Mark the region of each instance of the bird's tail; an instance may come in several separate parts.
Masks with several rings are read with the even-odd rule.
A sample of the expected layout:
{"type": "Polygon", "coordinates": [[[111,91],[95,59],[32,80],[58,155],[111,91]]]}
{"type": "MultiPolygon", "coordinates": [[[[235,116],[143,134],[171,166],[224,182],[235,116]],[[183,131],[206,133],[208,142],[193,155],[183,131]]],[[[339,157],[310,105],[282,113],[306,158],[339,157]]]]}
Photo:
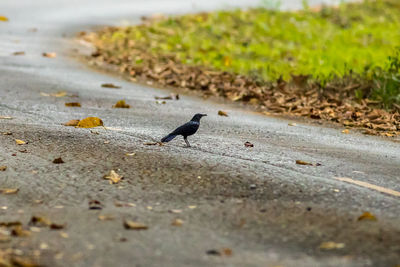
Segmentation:
{"type": "Polygon", "coordinates": [[[168,142],[174,139],[177,135],[171,134],[170,134],[166,136],[161,139],[161,142],[168,142]]]}

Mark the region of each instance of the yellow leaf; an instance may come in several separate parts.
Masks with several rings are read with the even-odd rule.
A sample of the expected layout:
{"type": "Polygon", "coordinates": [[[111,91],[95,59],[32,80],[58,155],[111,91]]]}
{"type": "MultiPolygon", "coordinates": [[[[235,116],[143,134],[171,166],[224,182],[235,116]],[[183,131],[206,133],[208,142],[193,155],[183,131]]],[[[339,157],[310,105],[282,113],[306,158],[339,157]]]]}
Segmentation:
{"type": "Polygon", "coordinates": [[[346,129],[342,131],[342,133],[347,134],[349,134],[349,129],[346,129]]]}
{"type": "Polygon", "coordinates": [[[12,117],[8,116],[0,116],[0,119],[14,119],[12,117]]]}
{"type": "Polygon", "coordinates": [[[114,106],[113,104],[113,108],[130,108],[130,105],[126,104],[125,101],[126,100],[122,100],[118,101],[114,106]]]}
{"type": "Polygon", "coordinates": [[[52,93],[51,96],[56,97],[63,97],[67,95],[67,92],[63,91],[60,91],[56,93],[52,93]]]}
{"type": "Polygon", "coordinates": [[[182,226],[184,222],[182,222],[184,221],[180,219],[176,219],[172,221],[171,225],[174,226],[182,226]]]}
{"type": "Polygon", "coordinates": [[[320,249],[329,250],[337,249],[341,249],[345,247],[345,244],[343,243],[338,243],[330,241],[326,242],[323,242],[319,247],[320,249]]]}
{"type": "Polygon", "coordinates": [[[71,102],[69,103],[65,103],[65,106],[70,107],[81,107],[81,104],[77,102],[71,102]]]}
{"type": "Polygon", "coordinates": [[[100,118],[94,117],[88,117],[84,119],[79,121],[79,124],[78,122],[77,127],[82,128],[91,128],[101,126],[103,126],[103,122],[100,118]]]}
{"type": "Polygon", "coordinates": [[[296,160],[296,164],[303,165],[311,165],[311,166],[314,164],[304,161],[300,160],[296,160]]]}
{"type": "Polygon", "coordinates": [[[118,174],[113,170],[111,170],[109,174],[104,176],[103,178],[109,180],[110,182],[110,184],[115,184],[120,182],[120,180],[124,177],[118,174]]]}
{"type": "Polygon", "coordinates": [[[7,17],[3,16],[0,15],[0,21],[4,21],[5,22],[9,21],[9,19],[7,17]]]}
{"type": "Polygon", "coordinates": [[[219,116],[224,116],[228,117],[228,115],[225,111],[219,110],[218,113],[219,116]]]}
{"type": "Polygon", "coordinates": [[[369,220],[376,221],[377,219],[374,215],[369,212],[364,212],[358,219],[358,221],[365,220],[369,220]]]}
{"type": "Polygon", "coordinates": [[[0,194],[15,194],[20,190],[17,188],[3,188],[5,189],[0,189],[0,194]]]}
{"type": "Polygon", "coordinates": [[[99,220],[104,221],[108,220],[112,220],[115,218],[111,215],[99,215],[98,218],[99,220]]]}
{"type": "Polygon", "coordinates": [[[148,226],[144,224],[137,222],[136,222],[129,220],[125,220],[124,222],[124,226],[126,229],[135,230],[147,230],[148,228],[148,226]]]}
{"type": "Polygon", "coordinates": [[[7,167],[8,166],[0,166],[0,171],[6,171],[7,167]]]}
{"type": "Polygon", "coordinates": [[[18,139],[15,139],[16,144],[18,145],[22,145],[26,144],[26,142],[22,140],[18,139]]]}

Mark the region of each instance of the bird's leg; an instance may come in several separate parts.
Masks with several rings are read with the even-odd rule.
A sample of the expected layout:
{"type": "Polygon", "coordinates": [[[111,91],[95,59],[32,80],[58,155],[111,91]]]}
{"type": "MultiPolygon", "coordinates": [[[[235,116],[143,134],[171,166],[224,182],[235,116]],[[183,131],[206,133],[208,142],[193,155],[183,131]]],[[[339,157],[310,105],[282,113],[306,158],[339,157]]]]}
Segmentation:
{"type": "Polygon", "coordinates": [[[191,147],[189,141],[188,143],[187,137],[184,137],[184,139],[187,145],[187,147],[191,147]]]}

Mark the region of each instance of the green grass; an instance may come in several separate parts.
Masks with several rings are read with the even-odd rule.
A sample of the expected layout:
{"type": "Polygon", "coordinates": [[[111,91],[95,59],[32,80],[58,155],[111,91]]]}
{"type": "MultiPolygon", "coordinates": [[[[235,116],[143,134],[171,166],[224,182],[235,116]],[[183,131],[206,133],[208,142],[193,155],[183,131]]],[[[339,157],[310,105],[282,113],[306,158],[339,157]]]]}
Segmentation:
{"type": "MultiPolygon", "coordinates": [[[[361,4],[344,4],[337,8],[324,8],[317,12],[310,10],[295,12],[282,12],[261,8],[246,10],[223,11],[174,17],[148,24],[124,28],[102,35],[103,42],[120,43],[122,47],[131,39],[136,49],[141,48],[157,55],[173,55],[183,64],[200,65],[215,69],[247,75],[268,81],[275,80],[281,76],[288,81],[292,74],[312,75],[313,79],[323,84],[333,79],[355,74],[374,81],[374,87],[369,93],[359,92],[360,97],[371,97],[382,102],[384,107],[389,108],[395,103],[400,103],[400,75],[399,67],[392,67],[399,63],[400,29],[400,0],[368,0],[361,4]]],[[[114,53],[128,53],[123,47],[114,53]]],[[[140,63],[141,58],[134,58],[132,63],[140,63]]]]}

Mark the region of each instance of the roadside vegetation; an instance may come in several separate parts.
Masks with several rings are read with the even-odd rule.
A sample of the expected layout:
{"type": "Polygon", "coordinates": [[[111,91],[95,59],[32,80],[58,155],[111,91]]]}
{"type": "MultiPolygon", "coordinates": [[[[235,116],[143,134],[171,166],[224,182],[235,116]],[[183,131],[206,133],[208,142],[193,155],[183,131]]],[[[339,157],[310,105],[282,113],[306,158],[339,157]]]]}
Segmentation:
{"type": "Polygon", "coordinates": [[[305,10],[294,12],[285,12],[262,8],[204,13],[173,17],[161,17],[145,18],[141,25],[121,28],[107,28],[93,35],[86,36],[98,49],[93,55],[93,62],[118,65],[120,70],[136,78],[155,81],[162,85],[201,90],[206,95],[213,94],[223,96],[236,101],[243,101],[255,105],[266,112],[304,116],[337,122],[347,127],[363,128],[365,133],[392,136],[400,134],[400,2],[396,0],[367,0],[363,3],[343,4],[337,7],[325,7],[311,8],[304,4],[305,10]]]}

